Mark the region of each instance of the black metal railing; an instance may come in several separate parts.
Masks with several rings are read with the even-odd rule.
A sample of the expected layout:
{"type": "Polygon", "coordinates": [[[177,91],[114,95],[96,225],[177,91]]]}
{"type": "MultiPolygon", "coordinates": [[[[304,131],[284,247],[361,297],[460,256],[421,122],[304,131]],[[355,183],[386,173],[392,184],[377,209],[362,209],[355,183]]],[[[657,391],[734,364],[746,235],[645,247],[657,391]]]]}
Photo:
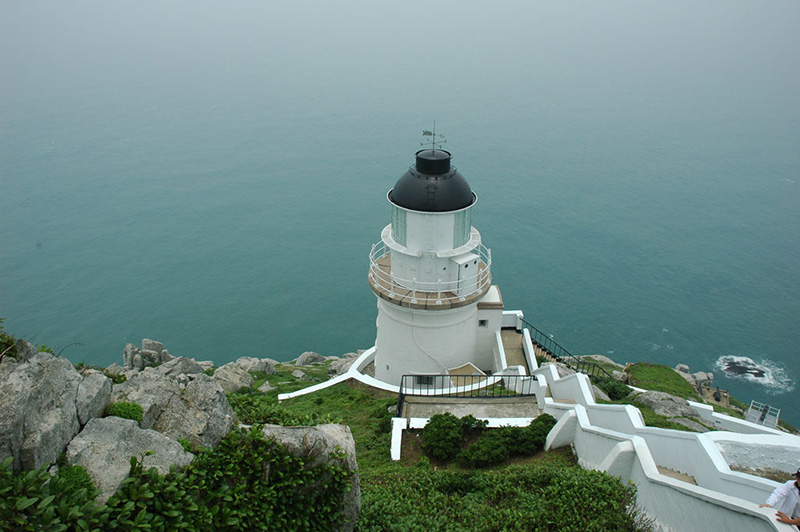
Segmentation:
{"type": "Polygon", "coordinates": [[[607,372],[604,368],[595,362],[573,355],[550,337],[537,329],[536,327],[523,319],[522,321],[530,330],[532,343],[533,343],[544,351],[552,358],[577,372],[583,373],[592,376],[602,376],[612,378],[611,374],[607,372]]]}
{"type": "Polygon", "coordinates": [[[520,375],[403,375],[401,379],[397,409],[397,415],[402,417],[403,407],[407,397],[435,397],[448,398],[491,399],[533,396],[535,377],[520,375]]]}

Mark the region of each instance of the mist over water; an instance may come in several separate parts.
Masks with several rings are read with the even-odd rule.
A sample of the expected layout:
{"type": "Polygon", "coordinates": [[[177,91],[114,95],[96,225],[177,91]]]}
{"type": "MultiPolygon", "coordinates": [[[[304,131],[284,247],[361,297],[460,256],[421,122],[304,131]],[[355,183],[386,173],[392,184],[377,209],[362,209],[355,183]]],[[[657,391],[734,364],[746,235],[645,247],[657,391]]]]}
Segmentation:
{"type": "Polygon", "coordinates": [[[0,203],[3,249],[0,264],[0,310],[7,331],[51,346],[73,361],[105,365],[120,361],[124,344],[147,337],[161,340],[172,353],[226,362],[244,354],[289,360],[310,349],[332,356],[374,345],[376,304],[366,280],[369,249],[390,219],[385,194],[413,161],[423,130],[436,122],[456,165],[479,196],[472,221],[493,253],[493,275],[508,309],[524,309],[527,319],[575,354],[603,353],[621,362],[642,360],[715,372],[715,382],[746,402],[753,399],[783,408],[782,417],[796,424],[800,297],[800,133],[799,4],[795,2],[505,2],[499,7],[477,2],[334,3],[84,2],[9,2],[0,6],[0,203]],[[726,362],[748,363],[772,376],[766,380],[725,377],[726,362]]]}

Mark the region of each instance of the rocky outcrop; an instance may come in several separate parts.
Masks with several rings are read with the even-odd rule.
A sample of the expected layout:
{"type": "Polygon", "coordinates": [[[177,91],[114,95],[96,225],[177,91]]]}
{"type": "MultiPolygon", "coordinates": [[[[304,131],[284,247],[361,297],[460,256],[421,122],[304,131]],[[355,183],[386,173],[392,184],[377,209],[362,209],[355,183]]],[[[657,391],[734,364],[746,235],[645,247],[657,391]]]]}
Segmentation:
{"type": "Polygon", "coordinates": [[[327,359],[322,355],[318,353],[314,352],[303,352],[295,361],[295,365],[300,366],[305,366],[323,362],[327,359]]]}
{"type": "Polygon", "coordinates": [[[276,372],[274,365],[278,363],[271,359],[260,359],[253,357],[240,357],[229,365],[237,366],[247,372],[263,372],[269,375],[276,372]]]}
{"type": "Polygon", "coordinates": [[[80,428],[76,399],[82,378],[68,360],[56,357],[49,353],[38,353],[31,355],[28,351],[18,359],[4,357],[0,367],[0,459],[12,456],[14,469],[37,469],[54,461],[80,428]]]}
{"type": "Polygon", "coordinates": [[[173,395],[161,409],[161,413],[153,424],[152,428],[174,439],[185,439],[192,443],[193,447],[214,447],[228,434],[234,429],[237,423],[237,418],[227,399],[224,389],[212,378],[202,373],[190,376],[189,381],[179,395],[173,395]]]}
{"type": "Polygon", "coordinates": [[[328,372],[330,376],[334,376],[341,375],[347,372],[357,359],[358,355],[355,353],[349,353],[340,358],[335,359],[329,364],[328,372]]]}
{"type": "Polygon", "coordinates": [[[181,394],[181,387],[176,380],[161,374],[154,368],[148,368],[140,373],[133,376],[123,383],[114,385],[112,389],[112,402],[134,402],[142,406],[143,412],[141,427],[147,429],[152,428],[164,408],[174,396],[181,394]]]}
{"type": "Polygon", "coordinates": [[[214,380],[218,382],[223,387],[227,393],[234,393],[240,389],[252,386],[254,382],[253,377],[244,369],[235,363],[229,363],[217,368],[213,375],[214,380]]]}
{"type": "Polygon", "coordinates": [[[662,392],[654,391],[647,391],[633,395],[633,400],[642,404],[650,408],[657,414],[668,417],[696,417],[697,413],[688,403],[685,399],[662,392]]]}
{"type": "Polygon", "coordinates": [[[78,419],[82,427],[91,419],[102,416],[107,405],[110,403],[112,386],[111,380],[101,372],[94,370],[88,370],[82,373],[82,379],[79,384],[75,401],[76,403],[78,419]]]}
{"type": "Polygon", "coordinates": [[[713,373],[707,372],[700,372],[690,373],[690,369],[688,365],[684,364],[676,364],[675,371],[685,379],[697,390],[703,386],[712,387],[714,377],[713,373]]]}
{"type": "Polygon", "coordinates": [[[166,376],[172,376],[176,377],[180,375],[191,375],[204,373],[203,367],[194,360],[184,357],[176,357],[171,360],[162,364],[154,369],[160,374],[166,376]]]}
{"type": "Polygon", "coordinates": [[[313,380],[312,378],[302,371],[298,369],[292,371],[291,376],[298,380],[313,380]]]}
{"type": "Polygon", "coordinates": [[[93,419],[86,425],[79,435],[70,442],[66,452],[67,461],[71,464],[84,467],[95,485],[101,491],[100,502],[105,502],[119,487],[122,482],[129,474],[131,457],[144,457],[143,464],[145,470],[155,466],[160,474],[166,474],[173,465],[181,467],[190,463],[195,455],[185,452],[181,445],[174,440],[154,430],[141,429],[135,421],[113,417],[93,419]]]}
{"type": "Polygon", "coordinates": [[[342,425],[329,424],[312,427],[285,427],[277,425],[268,425],[262,430],[266,438],[272,439],[285,446],[292,455],[308,459],[308,467],[314,467],[322,464],[333,463],[340,466],[345,466],[354,472],[352,483],[352,489],[344,496],[343,507],[344,524],[340,530],[351,532],[360,512],[361,501],[354,441],[349,427],[342,425]],[[346,457],[340,458],[330,454],[344,451],[346,457]]]}
{"type": "Polygon", "coordinates": [[[148,339],[143,339],[141,349],[133,344],[127,344],[123,352],[124,368],[129,369],[141,370],[147,367],[151,367],[159,365],[172,359],[172,355],[165,349],[162,343],[148,339]]]}

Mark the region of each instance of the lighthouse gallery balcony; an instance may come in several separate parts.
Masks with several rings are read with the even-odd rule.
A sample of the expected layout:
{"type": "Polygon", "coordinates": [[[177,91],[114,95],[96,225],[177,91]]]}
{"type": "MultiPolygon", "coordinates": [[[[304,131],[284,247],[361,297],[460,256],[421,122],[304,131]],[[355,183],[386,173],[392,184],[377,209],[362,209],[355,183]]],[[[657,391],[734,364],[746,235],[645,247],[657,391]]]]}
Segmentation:
{"type": "Polygon", "coordinates": [[[414,309],[435,310],[442,310],[461,307],[471,304],[484,296],[491,286],[491,250],[481,245],[475,250],[479,252],[479,262],[475,274],[452,281],[425,282],[414,279],[399,278],[391,273],[391,249],[382,241],[373,245],[370,254],[370,266],[368,277],[370,286],[378,297],[398,305],[414,309]],[[475,287],[471,292],[465,293],[464,287],[475,287]]]}

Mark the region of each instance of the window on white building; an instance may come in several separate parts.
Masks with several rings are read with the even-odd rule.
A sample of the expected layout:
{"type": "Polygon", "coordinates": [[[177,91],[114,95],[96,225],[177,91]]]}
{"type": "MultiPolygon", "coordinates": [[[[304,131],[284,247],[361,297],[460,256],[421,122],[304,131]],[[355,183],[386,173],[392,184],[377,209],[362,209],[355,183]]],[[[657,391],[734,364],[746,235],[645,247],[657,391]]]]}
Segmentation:
{"type": "Polygon", "coordinates": [[[392,205],[392,235],[395,241],[400,244],[406,246],[406,211],[405,211],[394,205],[392,205]]]}
{"type": "Polygon", "coordinates": [[[454,228],[454,234],[453,247],[456,248],[465,244],[469,241],[471,229],[471,208],[468,208],[455,213],[454,228]]]}

